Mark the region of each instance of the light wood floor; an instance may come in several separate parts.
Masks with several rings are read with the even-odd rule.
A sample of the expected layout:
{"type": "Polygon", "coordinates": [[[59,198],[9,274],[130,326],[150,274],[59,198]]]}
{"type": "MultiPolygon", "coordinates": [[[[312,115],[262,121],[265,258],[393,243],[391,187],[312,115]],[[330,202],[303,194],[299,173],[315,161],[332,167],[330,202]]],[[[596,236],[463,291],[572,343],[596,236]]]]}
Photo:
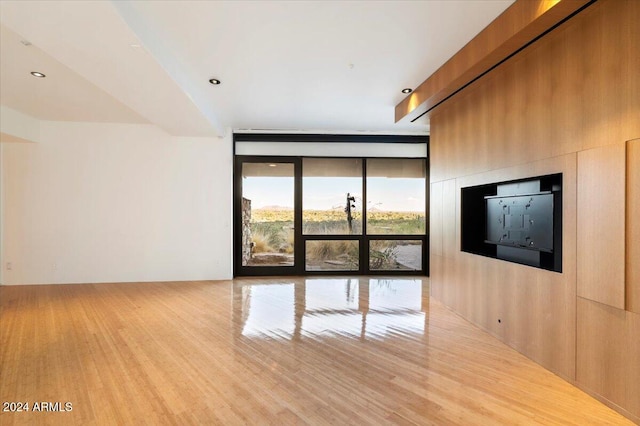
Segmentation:
{"type": "Polygon", "coordinates": [[[0,401],[73,403],[71,412],[0,413],[0,424],[226,424],[322,424],[521,425],[539,424],[576,425],[631,424],[628,420],[452,313],[438,302],[428,299],[428,281],[417,279],[239,279],[221,282],[108,284],[0,287],[0,401]]]}

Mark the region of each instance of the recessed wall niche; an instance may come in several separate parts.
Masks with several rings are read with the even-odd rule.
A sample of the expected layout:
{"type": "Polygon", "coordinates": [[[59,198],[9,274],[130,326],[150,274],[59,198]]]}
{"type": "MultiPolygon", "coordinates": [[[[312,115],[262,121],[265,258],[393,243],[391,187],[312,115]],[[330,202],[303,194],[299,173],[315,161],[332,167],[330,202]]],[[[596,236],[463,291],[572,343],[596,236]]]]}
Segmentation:
{"type": "Polygon", "coordinates": [[[562,174],[549,175],[461,188],[461,250],[471,253],[558,272],[562,272],[562,174]]]}

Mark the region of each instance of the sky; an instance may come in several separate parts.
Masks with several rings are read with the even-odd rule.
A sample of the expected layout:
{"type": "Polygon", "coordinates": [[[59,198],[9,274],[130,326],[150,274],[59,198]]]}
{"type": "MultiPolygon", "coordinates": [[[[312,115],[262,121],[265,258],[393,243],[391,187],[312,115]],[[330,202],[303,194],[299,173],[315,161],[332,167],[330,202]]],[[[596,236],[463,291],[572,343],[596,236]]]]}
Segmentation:
{"type": "MultiPolygon", "coordinates": [[[[369,177],[367,181],[369,208],[373,207],[383,211],[425,212],[425,178],[399,178],[369,177]]],[[[334,208],[344,208],[346,201],[346,194],[350,193],[356,197],[357,211],[360,207],[362,202],[362,195],[361,178],[348,178],[304,177],[303,182],[303,210],[328,210],[334,208]]],[[[252,208],[256,209],[271,206],[276,206],[293,208],[294,179],[290,177],[245,177],[243,181],[243,196],[252,200],[252,208]]]]}

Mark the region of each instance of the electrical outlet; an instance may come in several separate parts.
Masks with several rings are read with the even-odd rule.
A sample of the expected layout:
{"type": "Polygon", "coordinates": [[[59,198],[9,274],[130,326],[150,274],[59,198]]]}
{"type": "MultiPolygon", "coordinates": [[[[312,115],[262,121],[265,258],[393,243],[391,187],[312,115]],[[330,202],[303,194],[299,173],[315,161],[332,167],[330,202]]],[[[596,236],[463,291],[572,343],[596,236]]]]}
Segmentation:
{"type": "Polygon", "coordinates": [[[6,265],[6,269],[8,270],[12,270],[12,262],[7,262],[6,265]]]}

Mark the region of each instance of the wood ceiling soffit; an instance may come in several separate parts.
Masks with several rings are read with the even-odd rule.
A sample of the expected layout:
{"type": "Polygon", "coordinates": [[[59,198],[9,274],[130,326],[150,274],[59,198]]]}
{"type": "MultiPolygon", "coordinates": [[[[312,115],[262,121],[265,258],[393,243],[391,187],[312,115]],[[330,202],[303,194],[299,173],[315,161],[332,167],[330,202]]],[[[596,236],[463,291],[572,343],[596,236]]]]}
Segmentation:
{"type": "Polygon", "coordinates": [[[406,117],[411,120],[418,118],[440,102],[551,28],[593,0],[517,0],[442,66],[422,83],[395,108],[395,121],[398,122],[406,117]]]}

